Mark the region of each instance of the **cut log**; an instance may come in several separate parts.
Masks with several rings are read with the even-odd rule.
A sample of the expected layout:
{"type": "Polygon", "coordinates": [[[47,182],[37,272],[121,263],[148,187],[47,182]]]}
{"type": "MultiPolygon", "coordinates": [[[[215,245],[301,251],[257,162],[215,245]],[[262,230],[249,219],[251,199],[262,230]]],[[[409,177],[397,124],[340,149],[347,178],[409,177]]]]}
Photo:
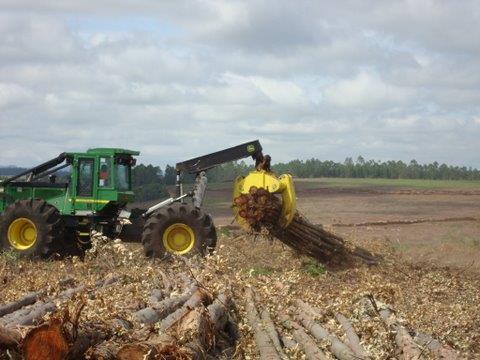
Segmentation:
{"type": "Polygon", "coordinates": [[[287,359],[287,357],[283,351],[280,341],[278,333],[272,320],[269,313],[265,308],[264,310],[262,310],[260,314],[263,325],[265,330],[269,336],[275,348],[282,359],[287,359]]]}
{"type": "Polygon", "coordinates": [[[295,305],[301,310],[313,318],[317,320],[320,320],[324,315],[322,310],[303,301],[299,299],[295,299],[295,305]]]}
{"type": "Polygon", "coordinates": [[[285,327],[292,330],[292,334],[295,340],[300,346],[304,352],[308,360],[327,360],[328,358],[318,346],[312,338],[308,335],[303,327],[299,324],[291,320],[286,314],[279,316],[285,327]]]}
{"type": "Polygon", "coordinates": [[[198,288],[194,285],[189,287],[183,294],[165,299],[163,301],[159,302],[152,306],[137,311],[134,315],[137,321],[144,324],[153,324],[157,322],[161,319],[165,317],[169,314],[176,310],[186,302],[198,288]]]}
{"type": "Polygon", "coordinates": [[[22,326],[33,325],[41,320],[46,314],[54,311],[57,309],[56,305],[52,302],[43,302],[41,301],[36,303],[29,308],[21,309],[19,313],[14,312],[2,318],[2,322],[6,328],[13,328],[18,326],[22,326]]]}
{"type": "Polygon", "coordinates": [[[175,332],[177,333],[179,339],[177,343],[182,346],[187,344],[191,347],[201,349],[201,352],[208,352],[213,347],[215,340],[215,332],[214,325],[210,322],[206,311],[199,308],[195,308],[187,313],[181,320],[178,325],[175,332]]]}
{"type": "MultiPolygon", "coordinates": [[[[86,285],[80,285],[80,286],[62,291],[55,297],[51,297],[43,301],[38,301],[32,305],[20,309],[4,316],[0,320],[0,326],[11,328],[18,326],[28,326],[37,324],[46,314],[53,312],[57,309],[57,304],[62,303],[70,299],[75,295],[86,290],[86,285]]],[[[96,283],[97,288],[105,287],[111,285],[119,280],[121,278],[111,276],[96,283]]]]}
{"type": "Polygon", "coordinates": [[[46,359],[55,360],[62,360],[66,358],[69,350],[68,342],[62,329],[62,325],[60,321],[55,321],[50,324],[45,324],[31,330],[26,336],[23,341],[22,347],[25,360],[42,360],[46,359]]]}
{"type": "Polygon", "coordinates": [[[341,360],[354,360],[358,357],[353,353],[351,349],[345,345],[342,341],[335,336],[331,334],[323,327],[317,323],[309,316],[304,312],[299,309],[296,317],[300,322],[310,333],[314,337],[318,340],[326,340],[330,342],[330,348],[331,352],[335,355],[335,357],[341,360]]]}
{"type": "Polygon", "coordinates": [[[294,340],[287,336],[283,335],[281,335],[282,345],[283,343],[283,348],[289,349],[291,351],[295,351],[298,347],[298,342],[297,344],[294,340]]]}
{"type": "Polygon", "coordinates": [[[96,360],[116,360],[116,355],[120,347],[118,344],[112,341],[104,341],[90,348],[86,351],[85,356],[87,359],[96,360]]]}
{"type": "Polygon", "coordinates": [[[288,226],[284,229],[280,224],[280,215],[282,208],[282,204],[278,197],[263,188],[259,188],[252,186],[247,194],[242,194],[235,198],[233,206],[237,209],[237,215],[243,218],[253,232],[262,233],[266,230],[269,235],[278,239],[285,244],[298,252],[312,257],[322,262],[337,263],[348,263],[359,260],[368,264],[376,264],[380,258],[363,249],[352,251],[346,245],[344,239],[326,230],[319,226],[313,224],[297,212],[288,226]]]}
{"type": "Polygon", "coordinates": [[[78,359],[82,359],[88,349],[97,345],[101,343],[112,336],[112,331],[108,328],[93,327],[93,325],[88,325],[84,324],[78,334],[74,342],[70,345],[68,354],[68,358],[73,360],[78,359]]]}
{"type": "Polygon", "coordinates": [[[214,325],[216,330],[223,330],[228,321],[228,315],[227,308],[230,302],[226,295],[222,293],[207,307],[207,311],[209,315],[210,320],[214,325]]]}
{"type": "Polygon", "coordinates": [[[351,323],[346,317],[339,313],[335,315],[338,322],[340,323],[344,330],[347,338],[349,347],[350,347],[355,355],[359,358],[363,359],[369,357],[360,342],[360,340],[351,323]]]}
{"type": "Polygon", "coordinates": [[[0,327],[0,350],[13,349],[17,348],[17,347],[20,343],[22,336],[20,332],[16,330],[9,329],[2,327],[0,327]]]}
{"type": "Polygon", "coordinates": [[[26,294],[24,297],[17,301],[11,302],[7,304],[0,306],[0,317],[5,316],[3,315],[9,314],[22,308],[23,307],[34,304],[38,299],[38,298],[44,294],[43,290],[42,292],[34,292],[26,294]]]}
{"type": "Polygon", "coordinates": [[[197,289],[193,294],[184,304],[182,307],[170,314],[160,322],[160,331],[165,331],[176,323],[191,310],[197,306],[201,304],[207,305],[211,301],[211,297],[206,291],[202,289],[197,289]]]}
{"type": "Polygon", "coordinates": [[[246,300],[245,308],[247,317],[249,324],[252,329],[255,341],[260,354],[260,359],[265,360],[274,360],[281,359],[275,348],[270,338],[261,325],[261,320],[255,305],[254,300],[254,295],[252,289],[247,288],[245,292],[246,300]]]}
{"type": "Polygon", "coordinates": [[[457,353],[452,348],[447,345],[444,345],[437,340],[426,334],[417,332],[413,339],[415,342],[421,346],[426,347],[431,351],[436,359],[449,360],[455,360],[459,358],[457,353]]]}
{"type": "Polygon", "coordinates": [[[153,360],[157,358],[158,354],[156,347],[151,344],[145,343],[138,343],[134,344],[127,344],[122,346],[117,352],[114,359],[123,360],[153,360]]]}
{"type": "Polygon", "coordinates": [[[386,307],[386,308],[379,309],[379,314],[381,318],[384,322],[391,330],[395,332],[395,341],[399,351],[399,355],[400,359],[409,360],[416,360],[420,358],[421,352],[419,348],[410,335],[406,328],[400,323],[398,321],[394,313],[390,308],[386,307]]]}

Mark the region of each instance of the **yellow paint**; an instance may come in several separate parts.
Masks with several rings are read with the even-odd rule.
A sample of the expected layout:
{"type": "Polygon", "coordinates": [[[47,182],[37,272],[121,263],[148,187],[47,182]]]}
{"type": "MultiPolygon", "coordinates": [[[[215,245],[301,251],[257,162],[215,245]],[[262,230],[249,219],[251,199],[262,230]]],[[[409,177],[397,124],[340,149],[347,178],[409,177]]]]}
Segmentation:
{"type": "Polygon", "coordinates": [[[185,254],[189,252],[193,247],[195,243],[195,236],[193,231],[191,227],[183,223],[176,223],[169,226],[165,231],[163,235],[163,243],[167,251],[174,254],[179,255],[185,254]]]}
{"type": "Polygon", "coordinates": [[[35,243],[37,239],[37,229],[34,223],[30,219],[26,218],[18,218],[12,222],[9,226],[7,233],[8,241],[12,247],[18,250],[26,250],[32,247],[35,243]]]}
{"type": "Polygon", "coordinates": [[[102,204],[106,204],[110,202],[110,200],[91,199],[86,198],[77,198],[76,197],[75,202],[82,203],[91,203],[102,204]]]}
{"type": "MultiPolygon", "coordinates": [[[[234,199],[242,194],[247,194],[252,186],[265,189],[271,193],[282,195],[282,208],[280,220],[280,225],[284,228],[288,226],[294,218],[296,211],[296,197],[294,185],[291,175],[287,174],[278,177],[272,172],[262,171],[252,171],[245,177],[237,177],[234,183],[234,188],[233,195],[234,199]]],[[[234,210],[236,221],[242,226],[247,226],[247,221],[238,215],[238,209],[234,206],[234,210]]]]}

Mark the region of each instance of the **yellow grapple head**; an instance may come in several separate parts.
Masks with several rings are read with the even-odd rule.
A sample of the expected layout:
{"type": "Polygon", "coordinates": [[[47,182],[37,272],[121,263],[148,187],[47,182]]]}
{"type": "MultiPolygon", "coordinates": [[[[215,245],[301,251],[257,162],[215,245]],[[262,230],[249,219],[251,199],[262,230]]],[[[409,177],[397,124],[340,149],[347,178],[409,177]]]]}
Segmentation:
{"type": "MultiPolygon", "coordinates": [[[[274,173],[263,170],[258,171],[252,171],[245,177],[241,176],[237,177],[234,183],[233,197],[234,199],[243,194],[247,194],[252,186],[265,189],[271,193],[282,195],[282,209],[279,222],[281,227],[285,228],[290,224],[294,217],[296,212],[296,199],[295,190],[292,177],[288,173],[277,177],[274,173]]],[[[246,227],[248,226],[245,219],[238,215],[238,209],[234,206],[235,219],[241,226],[246,227]]]]}

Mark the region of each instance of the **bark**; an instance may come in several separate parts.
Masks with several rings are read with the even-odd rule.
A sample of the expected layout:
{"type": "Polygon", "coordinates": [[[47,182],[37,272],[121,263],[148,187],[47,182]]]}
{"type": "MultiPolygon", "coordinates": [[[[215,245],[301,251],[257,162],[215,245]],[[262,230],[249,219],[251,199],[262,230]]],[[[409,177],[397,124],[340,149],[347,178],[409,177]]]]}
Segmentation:
{"type": "Polygon", "coordinates": [[[95,346],[90,348],[86,353],[86,358],[94,360],[115,360],[116,354],[120,346],[116,343],[111,341],[105,341],[100,343],[95,346]]]}
{"type": "Polygon", "coordinates": [[[260,354],[260,359],[265,360],[276,360],[280,358],[267,333],[266,333],[261,325],[261,320],[260,318],[254,302],[254,296],[253,291],[248,287],[245,292],[246,298],[246,306],[245,308],[248,321],[253,331],[254,338],[258,349],[260,354]]]}
{"type": "Polygon", "coordinates": [[[379,309],[379,314],[384,322],[391,330],[395,331],[395,341],[400,353],[399,355],[400,359],[409,360],[416,360],[420,358],[421,352],[419,348],[415,343],[407,330],[403,325],[399,323],[393,311],[389,308],[379,309]]]}
{"type": "Polygon", "coordinates": [[[230,301],[225,294],[220,294],[207,308],[207,310],[210,320],[214,325],[216,330],[223,330],[225,327],[229,319],[227,309],[227,305],[228,307],[230,301]]]}
{"type": "Polygon", "coordinates": [[[447,345],[444,345],[437,340],[433,338],[429,335],[422,333],[416,333],[414,337],[414,341],[421,346],[427,347],[433,354],[436,359],[451,360],[455,360],[459,358],[457,353],[452,348],[447,345]]]}
{"type": "Polygon", "coordinates": [[[211,299],[209,295],[203,289],[197,289],[193,294],[184,304],[182,307],[170,314],[160,322],[160,331],[165,331],[176,323],[192,309],[199,305],[203,303],[204,305],[208,303],[211,299]]]}
{"type": "MultiPolygon", "coordinates": [[[[20,309],[4,316],[0,320],[0,326],[2,326],[10,328],[18,326],[28,326],[37,324],[46,314],[56,311],[57,307],[56,303],[61,303],[70,299],[75,295],[86,290],[86,286],[81,284],[80,286],[62,291],[55,297],[51,297],[43,301],[38,301],[31,305],[20,309]]],[[[119,278],[111,276],[99,281],[95,284],[97,288],[105,287],[111,285],[119,280],[119,278]]]]}
{"type": "Polygon", "coordinates": [[[282,341],[283,347],[292,351],[297,349],[298,348],[298,344],[292,339],[291,338],[284,335],[281,335],[281,339],[282,341]]]}
{"type": "Polygon", "coordinates": [[[317,319],[318,320],[322,318],[324,314],[322,310],[303,301],[299,299],[295,299],[295,304],[297,307],[299,309],[313,318],[317,319]]]}
{"type": "Polygon", "coordinates": [[[9,314],[18,310],[25,306],[31,305],[35,303],[38,299],[40,296],[44,294],[44,292],[34,292],[32,293],[26,294],[24,297],[17,301],[11,302],[2,306],[0,306],[0,317],[5,316],[3,315],[9,314]]]}
{"type": "Polygon", "coordinates": [[[343,328],[346,334],[348,340],[348,344],[354,353],[358,358],[367,358],[368,356],[366,352],[360,342],[360,340],[351,323],[346,317],[339,313],[336,313],[336,318],[343,328]]]}
{"type": "Polygon", "coordinates": [[[317,345],[313,339],[306,333],[304,328],[299,324],[293,321],[286,315],[282,315],[281,318],[282,321],[286,327],[292,330],[292,334],[295,340],[300,346],[304,352],[308,360],[326,360],[328,359],[321,349],[317,345]]]}
{"type": "Polygon", "coordinates": [[[29,308],[25,309],[19,313],[16,312],[9,314],[10,316],[4,318],[6,322],[3,322],[4,326],[8,328],[12,328],[18,326],[22,326],[33,325],[43,318],[43,316],[47,314],[56,310],[57,306],[52,302],[43,302],[41,301],[36,303],[29,308]]]}
{"type": "Polygon", "coordinates": [[[269,313],[265,308],[260,314],[263,325],[265,330],[269,336],[275,348],[282,359],[287,359],[287,357],[283,351],[282,347],[280,342],[278,333],[272,320],[269,313]]]}
{"type": "Polygon", "coordinates": [[[136,319],[141,323],[146,324],[153,324],[157,322],[161,319],[165,317],[169,314],[176,310],[186,302],[192,295],[198,289],[197,286],[190,286],[184,293],[178,296],[168,298],[161,301],[152,306],[142,309],[138,311],[134,314],[136,319]]]}
{"type": "Polygon", "coordinates": [[[210,322],[206,311],[196,308],[187,313],[181,320],[178,325],[176,332],[180,339],[178,342],[179,345],[184,345],[188,343],[195,344],[196,348],[202,349],[202,351],[209,351],[213,346],[215,339],[215,332],[214,325],[210,322]]]}
{"type": "Polygon", "coordinates": [[[67,358],[72,360],[79,359],[83,358],[85,353],[88,349],[101,343],[107,339],[111,337],[111,332],[108,328],[100,329],[99,328],[95,329],[89,328],[88,330],[84,325],[84,329],[80,330],[77,337],[73,343],[69,348],[68,356],[67,358]]]}
{"type": "Polygon", "coordinates": [[[9,329],[2,327],[0,327],[0,350],[11,349],[16,349],[19,344],[22,338],[22,336],[20,332],[15,330],[9,329]]]}
{"type": "Polygon", "coordinates": [[[280,226],[280,216],[282,205],[279,199],[273,194],[262,188],[257,188],[252,186],[248,194],[242,194],[234,199],[234,206],[237,208],[239,216],[246,220],[253,231],[259,232],[263,229],[267,229],[270,235],[277,238],[282,242],[298,252],[312,257],[323,262],[348,263],[356,260],[360,260],[369,264],[373,264],[377,263],[379,259],[374,255],[363,249],[358,249],[351,251],[345,244],[344,239],[324,229],[320,226],[311,223],[297,212],[289,225],[285,229],[280,226]]]}
{"type": "Polygon", "coordinates": [[[317,323],[310,317],[305,313],[301,311],[298,311],[297,316],[298,319],[301,323],[310,333],[314,337],[318,340],[326,340],[330,342],[330,348],[331,352],[335,355],[335,357],[341,360],[353,360],[357,358],[353,352],[341,341],[335,336],[331,334],[323,327],[317,323]]]}

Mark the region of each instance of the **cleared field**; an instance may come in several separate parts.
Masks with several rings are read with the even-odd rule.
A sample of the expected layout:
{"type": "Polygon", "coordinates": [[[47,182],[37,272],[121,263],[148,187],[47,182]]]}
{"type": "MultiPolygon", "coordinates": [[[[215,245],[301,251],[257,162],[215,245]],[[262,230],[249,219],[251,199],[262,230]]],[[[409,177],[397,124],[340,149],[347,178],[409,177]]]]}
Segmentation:
{"type": "MultiPolygon", "coordinates": [[[[36,320],[40,323],[62,317],[67,309],[71,313],[83,305],[79,327],[84,333],[94,328],[104,333],[107,344],[118,346],[158,341],[158,330],[173,313],[148,327],[136,315],[148,308],[163,309],[151,296],[161,293],[167,302],[178,297],[192,281],[214,299],[225,294],[233,303],[229,311],[239,334],[229,338],[229,348],[224,348],[225,343],[213,341],[208,348],[214,359],[258,359],[261,350],[255,331],[256,320],[249,317],[248,293],[252,290],[257,294],[253,299],[260,314],[268,313],[274,327],[282,337],[295,343],[305,339],[312,340],[315,347],[334,359],[329,341],[315,341],[311,331],[301,337],[295,337],[295,331],[284,321],[299,321],[292,308],[301,300],[313,306],[322,313],[314,320],[339,339],[346,342],[345,333],[335,320],[340,313],[349,319],[371,359],[400,359],[394,331],[383,323],[378,311],[367,311],[365,300],[371,299],[382,309],[391,307],[418,344],[418,335],[427,334],[465,359],[478,359],[480,355],[479,268],[480,243],[479,200],[475,186],[465,189],[448,183],[434,188],[404,188],[405,192],[398,192],[398,187],[391,184],[372,186],[364,183],[347,186],[326,185],[320,180],[297,180],[298,209],[314,222],[319,223],[345,238],[349,244],[361,246],[381,255],[383,260],[377,265],[352,264],[341,267],[331,267],[296,253],[279,242],[234,233],[232,227],[219,227],[219,238],[216,253],[199,262],[183,259],[152,260],[145,258],[140,244],[106,241],[96,243],[83,261],[76,257],[46,261],[20,260],[8,253],[0,255],[0,305],[20,299],[33,291],[39,292],[40,301],[17,312],[48,302],[54,308],[36,320]],[[425,220],[421,223],[403,224],[399,222],[425,220]],[[117,331],[118,320],[127,327],[117,331]],[[99,285],[110,279],[112,286],[99,285]]],[[[217,225],[231,224],[231,183],[211,185],[207,194],[207,208],[214,215],[217,225]]],[[[428,342],[414,346],[419,358],[432,359],[442,358],[428,349],[428,342]]],[[[176,351],[185,347],[184,332],[175,333],[179,327],[173,325],[174,338],[170,348],[176,351]]],[[[287,359],[305,359],[305,347],[284,348],[287,359]]],[[[190,300],[178,310],[181,314],[191,312],[190,300]]],[[[10,355],[0,348],[0,359],[10,359],[10,355]]],[[[101,350],[102,339],[91,345],[101,350]]],[[[2,318],[5,327],[9,318],[8,314],[2,318]]]]}
{"type": "Polygon", "coordinates": [[[306,184],[312,184],[313,187],[323,186],[332,187],[392,187],[399,188],[422,189],[467,189],[480,190],[480,181],[474,181],[460,180],[456,181],[444,180],[405,179],[392,179],[370,178],[361,178],[357,179],[351,178],[320,178],[318,179],[296,179],[297,183],[301,183],[305,186],[310,186],[306,184]]]}
{"type": "MultiPolygon", "coordinates": [[[[376,242],[389,245],[401,256],[414,263],[427,262],[448,266],[467,266],[469,270],[480,271],[480,234],[480,182],[471,181],[396,180],[382,179],[346,179],[323,178],[319,179],[295,179],[298,201],[298,209],[313,222],[325,225],[348,239],[354,239],[358,242],[376,242]],[[399,224],[394,222],[409,222],[424,221],[417,224],[399,224]],[[365,223],[378,223],[378,226],[369,225],[361,226],[365,223]],[[347,225],[360,224],[360,226],[340,226],[347,225]]],[[[231,202],[231,183],[211,184],[207,193],[206,207],[214,216],[218,225],[228,225],[232,223],[231,202]]]]}

